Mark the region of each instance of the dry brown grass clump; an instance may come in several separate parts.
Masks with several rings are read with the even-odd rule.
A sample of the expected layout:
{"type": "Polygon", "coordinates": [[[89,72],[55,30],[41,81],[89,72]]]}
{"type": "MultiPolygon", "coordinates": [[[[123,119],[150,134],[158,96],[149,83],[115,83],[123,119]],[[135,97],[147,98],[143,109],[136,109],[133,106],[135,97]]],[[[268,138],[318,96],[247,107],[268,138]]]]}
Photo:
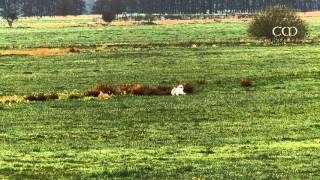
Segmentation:
{"type": "Polygon", "coordinates": [[[17,96],[3,96],[5,97],[1,97],[0,100],[0,104],[2,104],[15,103],[19,101],[19,100],[17,96]]]}
{"type": "Polygon", "coordinates": [[[109,99],[111,96],[107,93],[103,93],[101,90],[98,96],[100,99],[109,99]]]}
{"type": "Polygon", "coordinates": [[[108,84],[107,84],[101,83],[103,84],[97,84],[92,88],[86,91],[84,94],[85,97],[98,97],[103,95],[101,94],[108,94],[110,96],[119,94],[119,93],[112,85],[108,84]]]}
{"type": "Polygon", "coordinates": [[[107,48],[107,44],[101,44],[103,45],[97,46],[94,50],[95,52],[99,52],[107,48]]]}
{"type": "Polygon", "coordinates": [[[75,99],[79,99],[83,97],[82,96],[78,94],[71,94],[69,95],[68,95],[67,99],[71,100],[75,99]]]}
{"type": "Polygon", "coordinates": [[[123,84],[119,86],[120,93],[123,95],[128,94],[143,96],[157,95],[158,96],[165,95],[169,95],[171,94],[171,90],[172,88],[167,86],[163,86],[151,87],[140,84],[123,84]]]}
{"type": "Polygon", "coordinates": [[[197,82],[197,84],[202,85],[203,85],[207,84],[207,80],[203,79],[198,79],[197,82]]]}
{"type": "Polygon", "coordinates": [[[181,84],[184,88],[184,92],[188,93],[192,93],[190,94],[194,93],[194,89],[193,85],[187,82],[181,82],[178,84],[181,84]]]}
{"type": "Polygon", "coordinates": [[[85,98],[86,97],[98,97],[100,93],[101,92],[94,90],[96,89],[90,89],[88,90],[84,93],[85,98]]]}
{"type": "Polygon", "coordinates": [[[114,53],[118,52],[118,48],[116,47],[111,47],[110,50],[110,52],[114,53]]]}
{"type": "Polygon", "coordinates": [[[71,47],[70,49],[69,47],[69,52],[74,53],[80,53],[80,49],[75,47],[71,47]]]}
{"type": "Polygon", "coordinates": [[[58,94],[54,93],[46,95],[44,93],[40,93],[38,94],[28,95],[23,98],[27,101],[41,101],[54,100],[59,99],[59,98],[58,94]]]}
{"type": "Polygon", "coordinates": [[[95,89],[96,91],[100,93],[100,92],[109,94],[110,95],[117,95],[118,93],[118,92],[112,85],[108,84],[107,84],[101,83],[103,84],[96,84],[95,89]]]}
{"type": "Polygon", "coordinates": [[[21,50],[0,50],[0,55],[29,55],[33,56],[38,55],[62,55],[67,53],[68,51],[69,53],[69,49],[60,49],[52,48],[54,49],[44,48],[39,48],[39,49],[21,50]]]}
{"type": "Polygon", "coordinates": [[[161,86],[159,86],[155,88],[153,88],[153,94],[156,95],[171,95],[171,92],[172,88],[167,86],[159,85],[161,86]]]}
{"type": "Polygon", "coordinates": [[[252,85],[252,81],[250,80],[245,79],[240,81],[240,85],[243,87],[251,87],[252,85]]]}

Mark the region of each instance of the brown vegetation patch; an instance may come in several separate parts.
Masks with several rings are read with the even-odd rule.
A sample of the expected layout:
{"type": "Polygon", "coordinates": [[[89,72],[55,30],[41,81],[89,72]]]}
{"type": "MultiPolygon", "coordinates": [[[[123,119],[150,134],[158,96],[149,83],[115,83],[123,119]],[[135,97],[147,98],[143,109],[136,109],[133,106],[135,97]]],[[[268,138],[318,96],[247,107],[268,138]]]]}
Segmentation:
{"type": "Polygon", "coordinates": [[[117,95],[118,93],[118,92],[112,85],[108,84],[97,84],[94,89],[95,91],[99,92],[100,95],[101,92],[104,93],[111,95],[117,95]]]}
{"type": "Polygon", "coordinates": [[[122,95],[130,94],[134,95],[143,96],[152,96],[150,95],[157,96],[170,95],[171,93],[171,87],[160,85],[156,87],[150,87],[145,85],[139,84],[123,84],[119,86],[119,90],[122,95]]]}
{"type": "Polygon", "coordinates": [[[178,84],[181,84],[184,88],[184,92],[188,93],[192,93],[190,94],[194,93],[194,89],[193,85],[187,82],[181,82],[178,84]]]}
{"type": "Polygon", "coordinates": [[[39,93],[40,94],[35,94],[26,96],[25,95],[24,100],[29,101],[43,101],[54,100],[59,99],[59,95],[55,93],[49,94],[39,93]]]}
{"type": "Polygon", "coordinates": [[[252,85],[252,81],[247,79],[242,80],[240,81],[240,85],[243,87],[251,87],[252,85]]]}
{"type": "Polygon", "coordinates": [[[76,48],[69,48],[65,49],[51,48],[53,49],[45,48],[40,48],[36,49],[20,50],[12,49],[14,50],[0,50],[0,55],[29,55],[33,56],[38,55],[61,55],[69,53],[79,53],[80,51],[80,49],[76,48]]]}

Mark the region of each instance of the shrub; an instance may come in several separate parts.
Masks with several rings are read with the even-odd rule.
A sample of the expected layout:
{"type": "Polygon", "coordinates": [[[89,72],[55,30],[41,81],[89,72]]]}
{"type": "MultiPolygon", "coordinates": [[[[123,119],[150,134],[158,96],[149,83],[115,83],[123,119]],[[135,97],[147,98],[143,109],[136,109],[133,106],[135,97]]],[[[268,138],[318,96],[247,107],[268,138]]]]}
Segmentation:
{"type": "Polygon", "coordinates": [[[281,42],[292,41],[303,40],[307,35],[308,30],[306,22],[301,19],[294,10],[285,7],[279,6],[274,6],[258,13],[254,17],[248,28],[248,33],[253,36],[259,38],[263,38],[275,42],[281,42]],[[283,35],[277,37],[273,35],[273,27],[296,27],[298,30],[298,34],[293,37],[287,37],[283,35]]]}
{"type": "Polygon", "coordinates": [[[110,12],[106,12],[108,11],[102,13],[102,17],[103,21],[110,23],[111,22],[116,18],[116,15],[114,13],[110,12]]]}
{"type": "Polygon", "coordinates": [[[245,79],[246,80],[241,80],[240,83],[241,86],[244,87],[251,87],[252,85],[252,81],[245,79]]]}

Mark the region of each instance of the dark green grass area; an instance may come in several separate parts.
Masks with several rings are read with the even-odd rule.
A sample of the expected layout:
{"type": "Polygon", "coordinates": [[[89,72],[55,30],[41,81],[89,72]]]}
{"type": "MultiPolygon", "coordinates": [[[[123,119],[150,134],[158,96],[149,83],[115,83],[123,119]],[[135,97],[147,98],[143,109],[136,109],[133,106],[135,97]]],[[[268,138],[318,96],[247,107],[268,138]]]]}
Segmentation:
{"type": "MultiPolygon", "coordinates": [[[[194,178],[241,179],[320,179],[319,157],[320,145],[320,94],[320,48],[316,45],[286,46],[258,46],[248,45],[222,46],[217,47],[180,48],[176,47],[152,48],[119,48],[117,52],[106,50],[93,54],[90,49],[82,49],[81,53],[56,56],[0,56],[0,96],[11,95],[23,95],[39,92],[59,92],[84,91],[96,83],[107,82],[116,85],[124,83],[140,83],[152,86],[160,84],[173,86],[182,80],[191,82],[197,87],[194,94],[181,97],[161,96],[120,96],[105,100],[68,100],[0,105],[0,178],[18,179],[97,178],[142,179],[190,179],[194,178]],[[240,79],[248,79],[252,81],[253,86],[249,88],[240,87],[240,79]],[[195,84],[198,79],[207,79],[207,84],[201,86],[195,84]]],[[[146,28],[146,38],[157,32],[148,26],[137,26],[129,28],[146,28]]],[[[18,42],[27,46],[39,46],[17,36],[18,42]]],[[[159,41],[163,43],[166,36],[158,34],[159,41]]],[[[187,25],[167,27],[180,29],[187,25]]],[[[61,31],[61,37],[69,37],[61,31]]],[[[6,34],[5,39],[13,36],[6,34]]],[[[67,40],[59,43],[68,44],[67,40]]],[[[178,32],[177,36],[185,37],[178,32]]],[[[207,33],[209,40],[212,35],[207,33]]]]}

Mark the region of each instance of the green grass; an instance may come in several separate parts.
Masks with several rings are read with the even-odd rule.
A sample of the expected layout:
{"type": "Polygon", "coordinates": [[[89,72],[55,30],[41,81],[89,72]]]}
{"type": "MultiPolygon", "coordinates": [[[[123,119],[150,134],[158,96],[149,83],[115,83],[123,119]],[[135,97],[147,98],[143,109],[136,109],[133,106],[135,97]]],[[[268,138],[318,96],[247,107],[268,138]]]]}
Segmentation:
{"type": "MultiPolygon", "coordinates": [[[[74,90],[82,92],[99,82],[108,82],[115,85],[126,83],[142,83],[148,85],[163,84],[173,86],[180,80],[189,81],[194,84],[199,79],[205,78],[209,83],[202,86],[197,86],[195,94],[181,97],[148,97],[118,96],[105,101],[97,100],[68,100],[0,105],[0,178],[69,178],[129,178],[191,179],[195,177],[203,178],[272,179],[320,179],[319,157],[320,143],[320,92],[320,49],[318,45],[281,46],[229,45],[222,45],[218,47],[202,46],[197,48],[177,47],[170,47],[170,43],[197,40],[204,42],[209,41],[217,37],[222,41],[234,38],[246,38],[245,24],[236,24],[243,31],[230,35],[232,24],[201,24],[161,26],[103,27],[108,32],[111,28],[113,33],[89,34],[102,27],[47,29],[13,29],[13,34],[7,29],[0,29],[1,48],[15,47],[19,44],[23,47],[42,47],[47,43],[53,47],[68,46],[74,43],[89,47],[110,38],[112,43],[169,43],[167,47],[143,48],[121,47],[115,54],[107,50],[93,54],[90,49],[85,48],[78,54],[54,56],[0,56],[0,96],[11,95],[24,95],[36,92],[70,92],[74,90]],[[244,88],[240,86],[240,79],[251,79],[254,87],[244,88]],[[48,36],[34,36],[40,31],[48,36]],[[212,30],[212,27],[220,27],[221,31],[212,30]],[[132,29],[133,34],[125,34],[132,29]],[[25,36],[18,36],[19,32],[25,36]]],[[[315,24],[312,37],[317,33],[315,24]]]]}

